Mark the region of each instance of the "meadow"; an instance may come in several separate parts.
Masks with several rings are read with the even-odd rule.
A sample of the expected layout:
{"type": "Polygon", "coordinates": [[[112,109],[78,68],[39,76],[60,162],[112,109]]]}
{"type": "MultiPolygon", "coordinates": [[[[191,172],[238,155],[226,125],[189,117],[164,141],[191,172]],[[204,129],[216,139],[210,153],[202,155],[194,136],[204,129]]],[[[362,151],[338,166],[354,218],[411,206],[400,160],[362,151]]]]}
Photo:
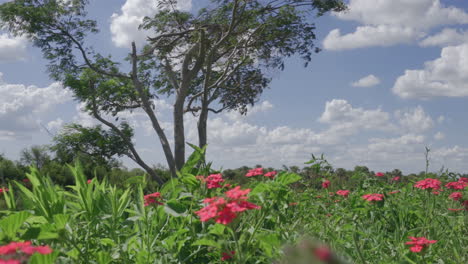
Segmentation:
{"type": "Polygon", "coordinates": [[[24,180],[10,182],[0,190],[0,263],[183,263],[427,263],[468,263],[468,178],[453,174],[418,178],[390,177],[384,173],[355,173],[350,181],[340,180],[327,163],[319,159],[311,160],[308,165],[321,177],[308,179],[290,171],[274,171],[262,168],[253,168],[246,173],[242,181],[230,180],[204,162],[204,149],[196,149],[178,175],[151,193],[147,192],[148,180],[146,176],[133,176],[122,183],[123,187],[116,187],[105,178],[100,179],[84,173],[81,165],[70,166],[75,184],[64,187],[54,184],[50,177],[33,168],[24,180]]]}

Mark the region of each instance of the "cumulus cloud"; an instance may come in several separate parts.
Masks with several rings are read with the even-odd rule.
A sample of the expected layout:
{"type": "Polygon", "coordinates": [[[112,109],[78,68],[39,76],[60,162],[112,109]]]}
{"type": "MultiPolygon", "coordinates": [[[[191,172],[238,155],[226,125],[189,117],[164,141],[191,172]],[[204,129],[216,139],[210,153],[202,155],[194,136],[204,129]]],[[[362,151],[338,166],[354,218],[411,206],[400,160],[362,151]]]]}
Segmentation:
{"type": "Polygon", "coordinates": [[[60,130],[63,126],[64,125],[64,121],[60,118],[56,118],[58,119],[48,122],[46,126],[49,131],[56,131],[60,130]]]}
{"type": "Polygon", "coordinates": [[[8,84],[0,79],[0,108],[0,131],[2,131],[2,137],[20,137],[39,129],[38,125],[44,114],[50,111],[57,105],[65,103],[72,99],[71,94],[68,90],[64,89],[60,83],[53,83],[47,87],[42,88],[32,85],[28,86],[21,84],[8,84]]]}
{"type": "Polygon", "coordinates": [[[441,140],[445,138],[445,134],[439,131],[440,132],[438,132],[434,135],[434,139],[439,140],[441,140]]]}
{"type": "Polygon", "coordinates": [[[25,37],[15,37],[8,35],[10,34],[0,34],[0,63],[22,60],[26,59],[26,51],[28,42],[25,37]]]}
{"type": "Polygon", "coordinates": [[[271,110],[275,106],[268,101],[263,101],[263,102],[255,104],[254,106],[248,106],[247,109],[247,114],[242,116],[239,112],[235,111],[229,111],[225,113],[225,116],[232,120],[241,120],[246,118],[251,117],[259,113],[265,113],[271,110]]]}
{"type": "Polygon", "coordinates": [[[350,0],[349,5],[349,11],[334,14],[338,19],[360,22],[363,26],[358,26],[354,32],[348,34],[342,35],[338,29],[332,30],[325,39],[323,44],[325,49],[334,50],[341,50],[375,46],[388,46],[392,45],[412,42],[425,36],[430,29],[438,26],[464,24],[468,23],[468,13],[462,9],[451,6],[443,6],[439,0],[417,0],[413,1],[403,0],[381,0],[377,1],[367,0],[350,0]]]}
{"type": "Polygon", "coordinates": [[[384,47],[395,45],[395,44],[410,43],[419,37],[420,33],[412,28],[406,27],[382,25],[376,26],[361,26],[357,27],[356,31],[352,33],[342,35],[339,29],[332,30],[325,38],[323,42],[323,47],[328,50],[348,50],[352,49],[377,46],[384,47]]]}
{"type": "Polygon", "coordinates": [[[395,115],[403,129],[412,133],[419,133],[424,132],[428,130],[434,126],[434,122],[430,116],[425,113],[424,109],[420,105],[418,107],[404,111],[398,109],[395,113],[395,115]]]}
{"type": "Polygon", "coordinates": [[[377,77],[371,74],[358,80],[358,81],[352,83],[350,84],[354,87],[371,87],[379,84],[380,83],[380,79],[377,77]]]}
{"type": "MultiPolygon", "coordinates": [[[[139,25],[143,22],[143,18],[147,16],[150,17],[156,14],[159,10],[158,1],[138,0],[127,0],[121,8],[121,13],[113,13],[111,17],[111,23],[110,27],[113,43],[118,47],[125,47],[129,48],[132,41],[134,41],[141,46],[146,41],[146,37],[152,35],[152,32],[145,30],[138,30],[139,25]]],[[[186,11],[191,9],[192,1],[190,0],[179,0],[176,8],[186,11]]]]}
{"type": "Polygon", "coordinates": [[[433,46],[437,46],[442,47],[459,45],[464,43],[468,43],[468,31],[457,29],[449,28],[445,28],[440,32],[424,39],[419,42],[419,45],[423,47],[433,46]]]}
{"type": "Polygon", "coordinates": [[[404,75],[398,77],[392,89],[395,94],[403,98],[428,99],[434,97],[463,97],[468,96],[468,66],[468,44],[456,46],[450,46],[442,49],[440,58],[435,60],[426,62],[424,69],[418,70],[406,70],[404,75]]]}

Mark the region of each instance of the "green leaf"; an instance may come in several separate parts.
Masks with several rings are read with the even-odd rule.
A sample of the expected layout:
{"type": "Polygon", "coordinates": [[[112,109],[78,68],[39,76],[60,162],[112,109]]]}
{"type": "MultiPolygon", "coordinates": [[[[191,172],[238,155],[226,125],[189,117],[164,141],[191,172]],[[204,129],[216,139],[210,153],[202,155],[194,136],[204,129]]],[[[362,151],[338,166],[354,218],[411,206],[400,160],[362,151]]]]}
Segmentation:
{"type": "Polygon", "coordinates": [[[217,248],[221,248],[221,245],[218,243],[216,241],[204,238],[205,239],[202,239],[198,240],[193,243],[192,242],[192,246],[208,246],[217,248]]]}
{"type": "Polygon", "coordinates": [[[217,224],[210,226],[209,230],[210,229],[209,233],[212,234],[217,235],[221,235],[219,236],[223,235],[226,228],[225,225],[220,224],[217,224]]]}
{"type": "Polygon", "coordinates": [[[3,235],[5,235],[10,239],[14,239],[21,226],[23,225],[27,218],[31,216],[32,215],[28,212],[26,211],[22,211],[8,216],[0,220],[0,228],[2,231],[3,235]]]}
{"type": "Polygon", "coordinates": [[[296,182],[300,180],[301,180],[301,176],[297,175],[299,174],[292,173],[288,173],[282,172],[284,173],[281,173],[275,178],[276,182],[277,182],[283,185],[288,185],[296,182]]]}
{"type": "Polygon", "coordinates": [[[50,254],[42,255],[38,253],[34,253],[31,257],[29,263],[32,264],[49,264],[54,263],[58,255],[58,252],[53,252],[50,254]]]}
{"type": "Polygon", "coordinates": [[[186,216],[185,211],[186,213],[186,208],[183,204],[176,200],[170,200],[168,201],[167,201],[164,207],[165,212],[173,216],[178,217],[182,216],[186,216]]]}

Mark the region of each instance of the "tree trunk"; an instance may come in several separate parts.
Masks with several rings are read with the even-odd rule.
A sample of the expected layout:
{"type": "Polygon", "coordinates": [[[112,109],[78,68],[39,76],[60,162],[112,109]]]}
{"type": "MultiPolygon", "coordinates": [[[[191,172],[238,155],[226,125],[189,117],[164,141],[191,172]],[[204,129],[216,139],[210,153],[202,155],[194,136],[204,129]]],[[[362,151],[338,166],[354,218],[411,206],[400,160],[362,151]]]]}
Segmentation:
{"type": "Polygon", "coordinates": [[[183,118],[184,114],[184,104],[186,96],[181,92],[177,97],[176,101],[174,105],[173,117],[174,121],[174,155],[175,165],[178,171],[182,168],[185,162],[185,147],[184,122],[183,118]]]}
{"type": "Polygon", "coordinates": [[[199,147],[202,148],[206,145],[207,145],[207,127],[208,111],[208,107],[207,102],[206,104],[205,101],[202,104],[202,106],[200,114],[197,125],[198,131],[199,147]]]}

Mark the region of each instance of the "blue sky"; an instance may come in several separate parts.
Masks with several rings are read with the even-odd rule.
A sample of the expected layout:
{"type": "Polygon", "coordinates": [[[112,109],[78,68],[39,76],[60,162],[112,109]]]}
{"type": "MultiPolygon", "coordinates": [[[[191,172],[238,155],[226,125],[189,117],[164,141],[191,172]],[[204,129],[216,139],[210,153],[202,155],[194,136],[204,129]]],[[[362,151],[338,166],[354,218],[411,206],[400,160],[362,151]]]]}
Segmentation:
{"type": "MultiPolygon", "coordinates": [[[[431,170],[437,170],[444,166],[453,171],[468,172],[468,26],[468,2],[459,0],[351,0],[349,12],[329,15],[315,20],[317,27],[317,44],[324,50],[315,56],[308,68],[303,68],[301,61],[296,58],[288,60],[284,71],[276,74],[270,88],[265,91],[259,103],[244,118],[233,112],[210,116],[208,139],[208,159],[215,161],[215,166],[224,168],[260,164],[279,168],[282,164],[302,166],[313,154],[325,153],[334,166],[349,168],[363,164],[376,171],[400,168],[406,173],[424,170],[424,146],[431,147],[431,170]]],[[[14,37],[0,31],[0,152],[16,160],[21,149],[33,145],[50,143],[51,138],[43,127],[56,134],[65,123],[76,122],[86,125],[94,125],[95,121],[79,110],[79,105],[72,100],[71,94],[48,78],[42,54],[25,39],[14,37]]],[[[89,15],[98,20],[101,32],[88,40],[96,49],[122,59],[129,50],[129,41],[136,40],[140,44],[148,33],[134,30],[142,17],[156,11],[152,1],[143,0],[90,1],[89,15]]],[[[145,160],[150,164],[165,163],[158,140],[149,128],[149,124],[144,115],[138,112],[124,117],[137,128],[135,143],[145,160]]],[[[159,113],[170,138],[172,98],[162,98],[157,103],[159,113]]],[[[195,119],[187,115],[186,128],[189,142],[196,143],[195,119]]],[[[184,0],[179,3],[181,9],[192,10],[202,5],[204,1],[184,0]]],[[[123,160],[127,167],[136,167],[130,160],[123,160]]]]}

